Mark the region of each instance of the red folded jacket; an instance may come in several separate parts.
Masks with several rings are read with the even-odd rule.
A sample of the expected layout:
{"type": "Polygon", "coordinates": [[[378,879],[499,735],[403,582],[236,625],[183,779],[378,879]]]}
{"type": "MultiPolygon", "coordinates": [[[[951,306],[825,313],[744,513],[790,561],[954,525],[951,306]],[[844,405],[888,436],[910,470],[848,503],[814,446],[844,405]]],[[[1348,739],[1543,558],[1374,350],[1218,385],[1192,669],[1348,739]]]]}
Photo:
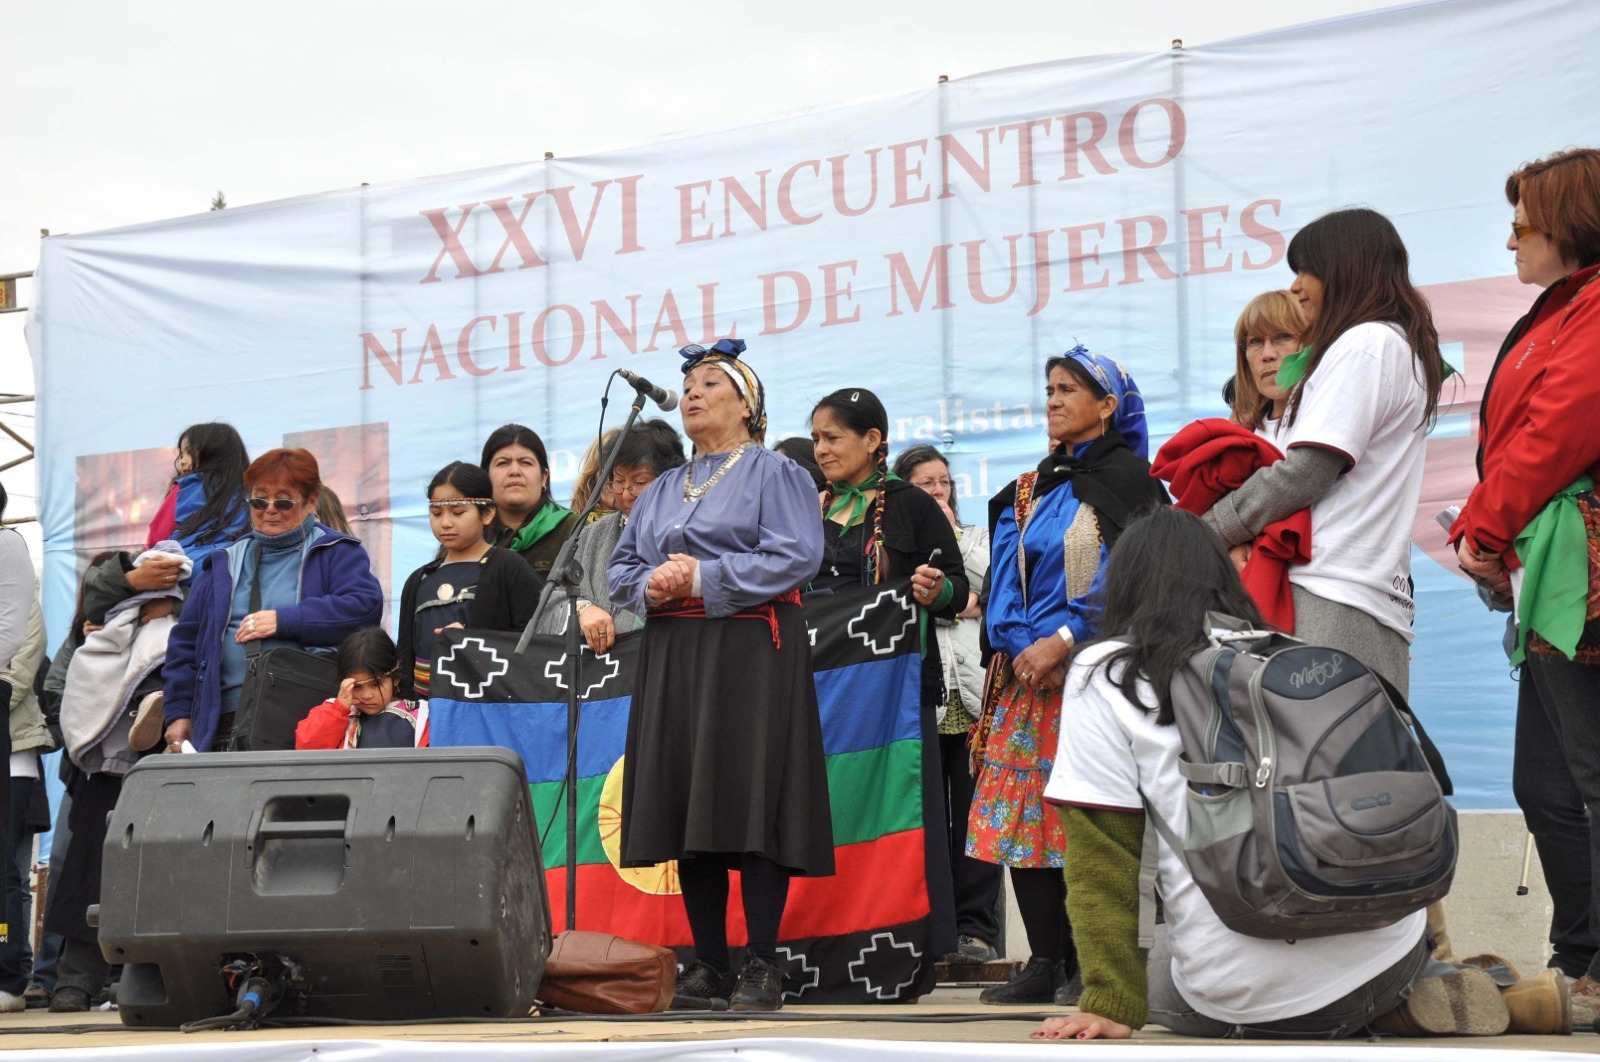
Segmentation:
{"type": "MultiPolygon", "coordinates": [[[[1162,446],[1152,464],[1152,474],[1169,484],[1177,507],[1201,516],[1224,495],[1239,488],[1253,472],[1282,459],[1283,455],[1272,443],[1244,426],[1222,419],[1204,419],[1189,424],[1162,446]]],[[[1306,563],[1310,560],[1311,522],[1309,510],[1302,510],[1265,527],[1252,544],[1251,556],[1240,577],[1268,623],[1288,633],[1294,632],[1294,613],[1288,578],[1289,565],[1306,563]]]]}

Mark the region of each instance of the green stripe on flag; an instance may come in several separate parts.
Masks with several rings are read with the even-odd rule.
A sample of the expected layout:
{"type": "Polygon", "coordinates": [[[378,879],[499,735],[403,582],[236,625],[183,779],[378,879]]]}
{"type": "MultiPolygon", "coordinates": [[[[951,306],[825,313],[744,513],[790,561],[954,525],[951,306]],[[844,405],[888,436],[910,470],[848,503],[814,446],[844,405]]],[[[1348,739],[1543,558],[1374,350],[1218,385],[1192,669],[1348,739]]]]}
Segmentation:
{"type": "Polygon", "coordinates": [[[921,741],[905,740],[872,749],[829,756],[826,761],[835,846],[874,840],[885,835],[922,827],[921,758],[921,741]]]}
{"type": "MultiPolygon", "coordinates": [[[[541,851],[545,868],[562,866],[566,860],[566,833],[567,811],[562,795],[565,781],[555,781],[530,785],[536,829],[544,839],[541,851]]],[[[598,806],[606,775],[578,779],[579,809],[578,834],[578,864],[608,863],[595,822],[594,808],[598,806]]]]}
{"type": "MultiPolygon", "coordinates": [[[[921,828],[921,742],[907,739],[874,749],[832,755],[826,759],[835,846],[871,841],[886,835],[921,828]]],[[[544,837],[542,852],[546,868],[560,866],[566,861],[566,809],[561,797],[564,781],[530,784],[537,831],[544,837]]],[[[578,861],[579,865],[608,863],[595,815],[606,779],[603,774],[579,779],[579,828],[578,861]]],[[[621,830],[617,809],[605,809],[605,830],[621,830]]]]}

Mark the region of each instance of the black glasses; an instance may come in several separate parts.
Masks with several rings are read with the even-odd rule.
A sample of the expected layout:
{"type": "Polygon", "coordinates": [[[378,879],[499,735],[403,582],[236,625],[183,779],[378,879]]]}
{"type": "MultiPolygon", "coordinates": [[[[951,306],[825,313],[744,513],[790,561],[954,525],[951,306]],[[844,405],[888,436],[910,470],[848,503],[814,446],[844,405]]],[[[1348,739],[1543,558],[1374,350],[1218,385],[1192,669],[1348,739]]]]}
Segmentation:
{"type": "Polygon", "coordinates": [[[255,510],[264,512],[270,507],[280,512],[288,512],[296,506],[297,502],[293,500],[284,498],[270,499],[259,497],[250,497],[248,501],[249,506],[255,510]]]}

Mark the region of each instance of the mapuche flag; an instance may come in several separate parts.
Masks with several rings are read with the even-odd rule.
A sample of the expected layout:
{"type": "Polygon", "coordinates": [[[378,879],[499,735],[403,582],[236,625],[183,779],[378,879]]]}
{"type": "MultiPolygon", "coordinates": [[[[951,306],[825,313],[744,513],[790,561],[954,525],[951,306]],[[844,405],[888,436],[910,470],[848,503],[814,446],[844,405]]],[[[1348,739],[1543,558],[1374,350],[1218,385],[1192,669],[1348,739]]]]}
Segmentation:
{"type": "MultiPolygon", "coordinates": [[[[794,879],[780,931],[778,957],[784,967],[786,1000],[828,1004],[908,1001],[933,989],[935,962],[928,865],[941,862],[943,805],[925,779],[938,773],[931,721],[920,708],[920,631],[907,583],[808,596],[804,603],[821,714],[837,868],[834,877],[794,879]]],[[[523,757],[533,800],[553,918],[558,927],[565,924],[566,814],[561,798],[566,766],[567,662],[563,637],[535,637],[521,659],[513,655],[516,636],[446,629],[434,666],[429,708],[433,745],[495,745],[513,749],[523,757]]],[[[582,648],[579,676],[577,927],[675,948],[692,946],[675,864],[625,869],[618,867],[624,749],[639,633],[626,636],[599,657],[582,648]]],[[[730,889],[729,941],[736,947],[746,942],[737,882],[730,889]]]]}

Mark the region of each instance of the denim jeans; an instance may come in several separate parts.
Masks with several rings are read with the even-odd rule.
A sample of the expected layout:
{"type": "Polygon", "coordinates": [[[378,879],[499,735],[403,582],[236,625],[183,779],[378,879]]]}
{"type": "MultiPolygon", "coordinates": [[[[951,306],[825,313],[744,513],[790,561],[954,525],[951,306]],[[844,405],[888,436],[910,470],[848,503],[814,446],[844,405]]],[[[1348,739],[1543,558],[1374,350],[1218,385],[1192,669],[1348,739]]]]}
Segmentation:
{"type": "MultiPolygon", "coordinates": [[[[1457,968],[1429,960],[1430,946],[1426,936],[1402,959],[1341,998],[1308,1014],[1248,1026],[1214,1019],[1198,1012],[1178,991],[1171,976],[1171,955],[1166,942],[1167,926],[1157,926],[1155,945],[1149,953],[1148,972],[1149,1020],[1180,1034],[1211,1039],[1335,1039],[1361,1035],[1373,1020],[1396,1009],[1409,997],[1414,982],[1424,976],[1437,976],[1457,968]]],[[[1307,977],[1321,976],[1318,971],[1306,970],[1307,977]]]]}

